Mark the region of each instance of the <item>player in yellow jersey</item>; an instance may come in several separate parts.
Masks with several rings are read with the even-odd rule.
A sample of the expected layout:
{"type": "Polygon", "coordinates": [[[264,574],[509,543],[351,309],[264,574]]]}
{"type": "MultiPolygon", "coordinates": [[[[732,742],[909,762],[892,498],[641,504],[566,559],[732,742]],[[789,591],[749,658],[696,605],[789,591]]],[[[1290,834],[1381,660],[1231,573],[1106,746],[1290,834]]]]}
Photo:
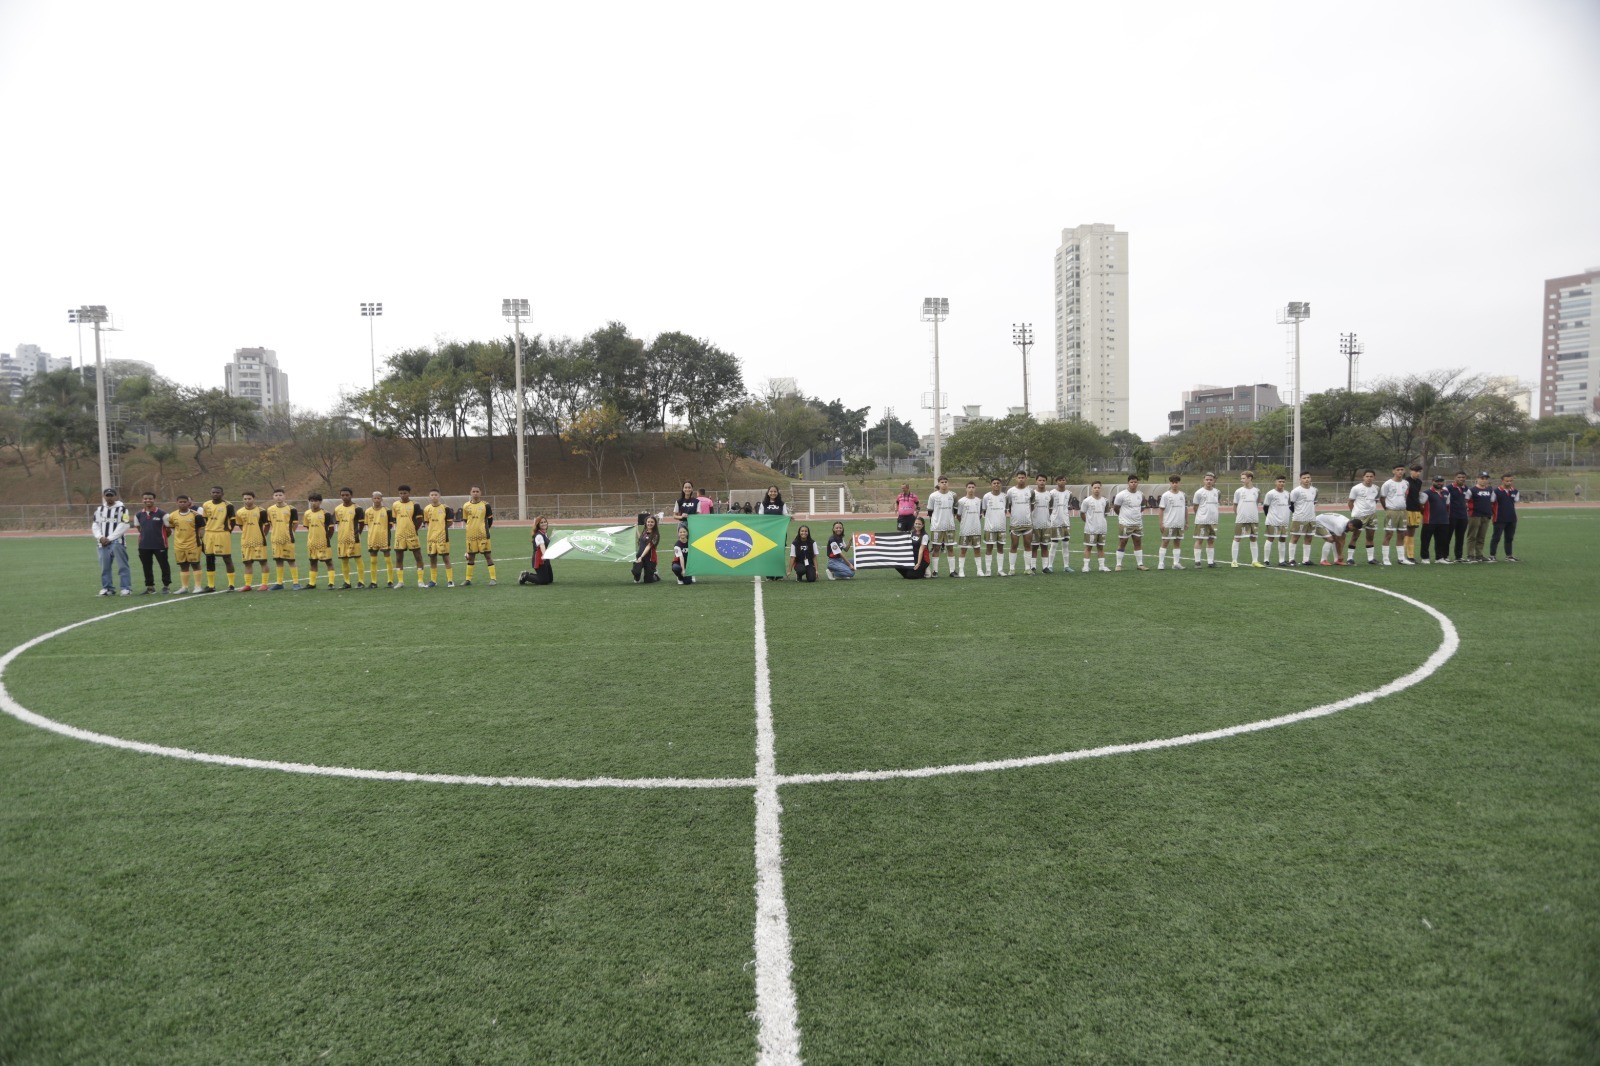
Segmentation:
{"type": "Polygon", "coordinates": [[[211,486],[211,500],[202,504],[201,511],[205,524],[203,543],[206,567],[206,592],[214,591],[216,561],[219,556],[224,560],[227,576],[227,592],[235,592],[235,569],[232,554],[232,528],[234,513],[234,506],[223,498],[224,491],[221,486],[211,486]]]}
{"type": "Polygon", "coordinates": [[[442,557],[447,587],[454,587],[449,544],[449,529],[454,517],[451,508],[441,502],[441,494],[437,488],[429,493],[430,503],[422,509],[427,531],[427,551],[429,558],[428,568],[429,588],[437,585],[438,558],[442,557]]]}
{"type": "Polygon", "coordinates": [[[418,531],[418,526],[422,519],[422,506],[410,498],[411,486],[402,484],[398,488],[400,499],[390,508],[393,521],[392,537],[394,552],[394,589],[401,589],[404,585],[404,554],[408,549],[413,554],[418,577],[418,587],[425,587],[418,531]]]}
{"type": "Polygon", "coordinates": [[[181,493],[176,499],[177,510],[167,513],[163,521],[170,531],[174,557],[179,567],[179,588],[177,594],[198,593],[202,591],[200,571],[201,555],[201,541],[203,534],[204,518],[197,510],[192,510],[190,498],[181,493]],[[192,588],[188,579],[192,573],[193,579],[192,588]]]}
{"type": "Polygon", "coordinates": [[[260,591],[266,591],[268,586],[266,528],[267,518],[264,510],[257,507],[254,492],[243,492],[241,506],[235,511],[234,525],[240,532],[240,544],[244,575],[241,591],[246,592],[252,591],[252,568],[259,564],[261,572],[260,591]]]}
{"type": "Polygon", "coordinates": [[[386,575],[385,587],[392,587],[393,582],[388,579],[388,552],[391,546],[391,530],[393,519],[391,512],[384,504],[384,498],[381,492],[373,492],[371,498],[371,504],[366,508],[364,521],[370,570],[369,589],[378,587],[377,578],[381,563],[386,575]]]}
{"type": "Polygon", "coordinates": [[[266,509],[268,536],[274,568],[273,583],[269,586],[269,590],[283,590],[286,574],[295,590],[300,589],[296,559],[295,530],[299,520],[299,513],[297,509],[287,504],[285,490],[280,488],[273,491],[273,504],[266,509]]]}
{"type": "Polygon", "coordinates": [[[487,565],[490,585],[496,585],[496,570],[492,555],[490,531],[493,521],[492,505],[482,499],[482,488],[474,484],[470,490],[470,499],[460,510],[460,516],[466,527],[466,570],[464,586],[471,586],[475,555],[481,552],[487,565]]]}
{"type": "Polygon", "coordinates": [[[332,546],[335,535],[335,520],[332,513],[322,509],[322,494],[313,493],[308,496],[309,506],[307,512],[301,517],[308,533],[308,556],[309,574],[305,590],[315,590],[319,561],[326,561],[328,565],[328,589],[334,589],[334,569],[332,561],[332,546]]]}
{"type": "Polygon", "coordinates": [[[344,589],[352,588],[350,579],[351,559],[355,560],[357,582],[353,587],[362,589],[365,585],[365,561],[361,554],[361,533],[365,512],[362,507],[353,503],[353,491],[348,486],[340,489],[341,502],[333,511],[337,528],[337,551],[344,589]]]}

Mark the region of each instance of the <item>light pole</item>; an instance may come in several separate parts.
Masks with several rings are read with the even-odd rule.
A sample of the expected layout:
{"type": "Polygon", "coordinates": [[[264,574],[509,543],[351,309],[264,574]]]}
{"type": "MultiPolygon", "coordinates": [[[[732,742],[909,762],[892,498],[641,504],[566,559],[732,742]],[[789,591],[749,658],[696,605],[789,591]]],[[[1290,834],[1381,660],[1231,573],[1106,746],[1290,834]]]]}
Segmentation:
{"type": "Polygon", "coordinates": [[[1024,389],[1024,414],[1031,414],[1029,398],[1028,369],[1028,353],[1034,342],[1033,331],[1030,323],[1013,324],[1013,344],[1021,350],[1022,358],[1024,389]]]}
{"type": "Polygon", "coordinates": [[[1360,356],[1364,349],[1354,332],[1340,335],[1340,353],[1347,359],[1347,391],[1352,393],[1360,356]]]}
{"type": "Polygon", "coordinates": [[[104,305],[82,305],[77,309],[68,311],[69,324],[92,323],[94,328],[96,367],[96,391],[100,477],[103,488],[117,487],[112,484],[111,463],[108,428],[105,377],[100,338],[102,324],[108,320],[108,311],[104,305]]]}
{"type": "Polygon", "coordinates": [[[376,385],[374,325],[373,319],[383,315],[383,304],[379,302],[361,302],[361,315],[369,319],[369,353],[371,360],[371,377],[372,387],[375,391],[376,385]]]}
{"type": "Polygon", "coordinates": [[[929,297],[924,299],[922,306],[921,321],[932,321],[934,328],[934,375],[932,405],[934,413],[934,464],[933,475],[936,482],[942,472],[942,399],[940,381],[939,342],[939,323],[949,316],[949,299],[929,297]]]}
{"type": "Polygon", "coordinates": [[[502,299],[502,315],[514,323],[516,417],[517,447],[518,520],[527,520],[525,413],[525,401],[523,389],[523,366],[522,343],[520,326],[522,319],[530,315],[530,302],[526,299],[502,299]]]}
{"type": "Polygon", "coordinates": [[[1291,302],[1280,312],[1278,320],[1280,324],[1292,324],[1294,332],[1294,362],[1292,436],[1292,460],[1289,475],[1291,479],[1298,478],[1301,468],[1302,437],[1301,430],[1302,393],[1301,386],[1300,323],[1310,317],[1310,304],[1306,302],[1291,302]]]}

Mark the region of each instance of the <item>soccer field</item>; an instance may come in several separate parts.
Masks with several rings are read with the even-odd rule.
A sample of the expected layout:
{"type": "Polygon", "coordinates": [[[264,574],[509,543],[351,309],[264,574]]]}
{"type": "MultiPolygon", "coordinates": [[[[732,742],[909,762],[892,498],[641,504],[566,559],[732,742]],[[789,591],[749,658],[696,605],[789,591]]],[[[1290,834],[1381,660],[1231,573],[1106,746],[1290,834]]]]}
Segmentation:
{"type": "Polygon", "coordinates": [[[1154,571],[1106,573],[911,582],[879,570],[848,583],[706,579],[694,587],[632,585],[625,564],[559,558],[552,587],[518,587],[509,552],[490,587],[101,599],[88,538],[0,539],[8,580],[0,652],[86,619],[7,662],[0,751],[0,1063],[455,1062],[806,1062],[1589,1062],[1600,1058],[1600,672],[1596,652],[1600,511],[1529,510],[1519,528],[1520,565],[1154,571]]]}

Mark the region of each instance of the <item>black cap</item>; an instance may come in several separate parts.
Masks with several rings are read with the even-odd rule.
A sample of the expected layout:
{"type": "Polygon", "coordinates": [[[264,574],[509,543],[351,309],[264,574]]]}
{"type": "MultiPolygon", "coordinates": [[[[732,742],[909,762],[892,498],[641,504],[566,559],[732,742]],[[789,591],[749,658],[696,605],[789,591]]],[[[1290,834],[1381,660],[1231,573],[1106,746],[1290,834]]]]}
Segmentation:
{"type": "Polygon", "coordinates": [[[103,492],[103,496],[108,496],[115,497],[119,492],[114,488],[106,488],[103,492]]]}
{"type": "Polygon", "coordinates": [[[1487,471],[1482,471],[1476,476],[1483,478],[1488,478],[1492,475],[1487,471]]]}
{"type": "Polygon", "coordinates": [[[1432,480],[1434,484],[1443,483],[1446,479],[1441,475],[1435,475],[1432,480]]]}

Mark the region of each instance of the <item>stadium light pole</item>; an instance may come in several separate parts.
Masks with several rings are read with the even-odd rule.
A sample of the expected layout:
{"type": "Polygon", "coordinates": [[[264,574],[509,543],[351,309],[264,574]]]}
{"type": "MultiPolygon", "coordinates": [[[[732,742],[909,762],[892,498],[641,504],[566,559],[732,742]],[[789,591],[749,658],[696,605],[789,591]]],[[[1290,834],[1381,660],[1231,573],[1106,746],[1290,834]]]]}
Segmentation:
{"type": "Polygon", "coordinates": [[[1021,350],[1024,388],[1024,414],[1031,414],[1029,395],[1028,366],[1028,354],[1034,342],[1033,331],[1031,323],[1013,324],[1013,344],[1021,350]]]}
{"type": "Polygon", "coordinates": [[[1291,478],[1297,478],[1301,469],[1302,439],[1302,424],[1301,420],[1302,404],[1300,340],[1300,323],[1310,317],[1310,304],[1306,302],[1290,302],[1280,313],[1278,318],[1279,324],[1292,324],[1294,332],[1294,365],[1292,428],[1292,460],[1289,473],[1291,478]]]}
{"type": "Polygon", "coordinates": [[[376,389],[374,319],[383,315],[383,304],[379,302],[361,302],[361,315],[369,319],[369,354],[371,361],[371,377],[372,389],[376,389]]]}
{"type": "Polygon", "coordinates": [[[96,364],[96,393],[99,455],[99,470],[103,489],[113,487],[111,479],[111,458],[108,429],[105,376],[100,337],[102,325],[108,318],[107,308],[103,305],[83,305],[76,309],[68,311],[69,324],[93,323],[96,364]]]}
{"type": "Polygon", "coordinates": [[[523,359],[521,329],[521,321],[530,315],[530,302],[526,299],[502,299],[502,315],[514,324],[517,454],[518,516],[519,522],[527,518],[525,414],[525,401],[523,389],[523,359]]]}
{"type": "Polygon", "coordinates": [[[928,297],[923,300],[921,316],[922,321],[932,321],[934,328],[934,376],[932,406],[934,413],[934,477],[936,481],[942,474],[942,401],[940,381],[939,340],[939,323],[949,316],[949,302],[947,298],[928,297]]]}

